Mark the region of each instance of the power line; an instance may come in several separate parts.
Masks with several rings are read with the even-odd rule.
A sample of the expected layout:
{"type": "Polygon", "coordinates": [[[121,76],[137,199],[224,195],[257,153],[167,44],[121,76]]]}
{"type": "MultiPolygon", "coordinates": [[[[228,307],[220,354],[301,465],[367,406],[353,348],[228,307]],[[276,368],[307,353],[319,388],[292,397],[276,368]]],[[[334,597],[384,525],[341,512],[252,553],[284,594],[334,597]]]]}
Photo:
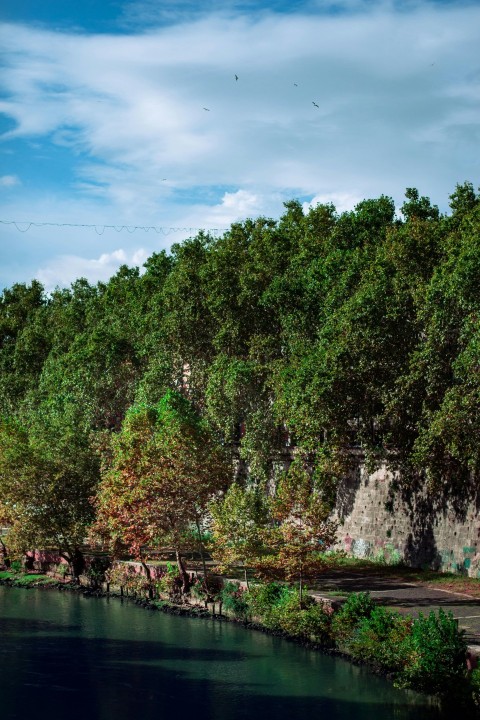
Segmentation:
{"type": "Polygon", "coordinates": [[[167,236],[173,233],[183,232],[194,233],[202,231],[217,233],[225,232],[227,228],[204,228],[182,227],[141,226],[137,225],[119,225],[97,224],[60,223],[48,222],[24,221],[12,221],[0,220],[0,224],[7,225],[12,225],[20,232],[25,233],[33,227],[81,228],[94,229],[98,235],[102,235],[107,230],[113,230],[119,233],[125,230],[131,234],[138,230],[142,230],[145,232],[153,231],[164,236],[167,236]]]}

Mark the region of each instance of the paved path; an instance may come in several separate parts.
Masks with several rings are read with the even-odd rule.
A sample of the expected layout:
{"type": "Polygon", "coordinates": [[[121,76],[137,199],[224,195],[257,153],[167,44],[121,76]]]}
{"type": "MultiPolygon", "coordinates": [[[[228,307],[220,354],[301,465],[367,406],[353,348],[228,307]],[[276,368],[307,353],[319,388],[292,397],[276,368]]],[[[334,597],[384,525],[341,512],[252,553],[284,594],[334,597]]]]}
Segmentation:
{"type": "Polygon", "coordinates": [[[364,576],[347,572],[340,574],[326,574],[317,581],[315,590],[310,593],[317,597],[325,597],[331,599],[340,599],[338,593],[368,591],[379,604],[392,608],[402,613],[409,614],[415,617],[421,612],[425,614],[442,609],[446,612],[450,611],[458,621],[460,628],[465,629],[467,642],[474,654],[480,655],[480,600],[464,594],[455,593],[450,591],[428,588],[420,584],[392,578],[388,578],[364,576]]]}

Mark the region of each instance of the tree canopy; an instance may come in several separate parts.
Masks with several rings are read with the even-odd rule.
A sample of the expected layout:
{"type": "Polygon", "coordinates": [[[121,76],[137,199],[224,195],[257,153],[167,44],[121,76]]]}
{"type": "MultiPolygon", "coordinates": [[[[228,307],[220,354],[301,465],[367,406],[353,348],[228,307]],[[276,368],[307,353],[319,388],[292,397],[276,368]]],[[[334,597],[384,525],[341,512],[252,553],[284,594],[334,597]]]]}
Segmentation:
{"type": "Polygon", "coordinates": [[[181,550],[190,543],[189,531],[204,515],[209,502],[215,494],[227,488],[230,478],[230,469],[223,450],[200,417],[196,414],[188,400],[176,392],[169,391],[156,406],[134,405],[128,411],[119,433],[112,436],[111,457],[99,483],[96,504],[97,515],[93,533],[102,538],[114,551],[123,546],[136,557],[142,557],[142,546],[171,546],[175,549],[179,563],[181,550]]]}
{"type": "MultiPolygon", "coordinates": [[[[468,182],[454,188],[450,213],[444,214],[415,188],[407,188],[405,202],[398,211],[388,196],[363,200],[351,211],[338,213],[332,204],[320,204],[307,210],[296,199],[287,203],[279,220],[261,217],[233,224],[221,237],[201,233],[149,258],[142,270],[123,266],[109,281],[92,285],[80,278],[71,287],[46,294],[38,281],[6,288],[0,296],[0,406],[3,468],[17,455],[21,461],[12,476],[3,471],[1,504],[19,512],[32,506],[22,498],[47,486],[55,497],[86,527],[91,521],[89,501],[99,481],[99,452],[113,463],[101,478],[113,487],[141,478],[144,468],[150,483],[161,483],[155,462],[177,483],[169,463],[164,398],[182,397],[197,418],[185,435],[195,452],[198,472],[210,459],[195,436],[208,421],[210,437],[237,458],[233,475],[248,475],[252,483],[269,483],[294,447],[307,460],[321,502],[334,501],[335,479],[343,470],[353,446],[372,463],[385,462],[406,480],[421,477],[433,491],[458,493],[467,481],[477,482],[480,474],[479,357],[480,196],[468,182]],[[64,498],[62,488],[80,488],[64,498]]],[[[122,525],[122,538],[133,548],[167,529],[145,515],[136,538],[122,525]]],[[[200,498],[203,483],[208,496],[211,481],[204,472],[192,495],[200,498]]],[[[175,461],[194,462],[180,442],[175,461]]],[[[34,537],[53,537],[44,514],[45,532],[34,537]]],[[[148,488],[139,484],[134,493],[148,495],[148,488]]],[[[35,495],[37,510],[49,505],[35,495]]],[[[99,495],[107,503],[105,483],[99,495]]],[[[33,515],[24,524],[34,527],[33,515]]]]}

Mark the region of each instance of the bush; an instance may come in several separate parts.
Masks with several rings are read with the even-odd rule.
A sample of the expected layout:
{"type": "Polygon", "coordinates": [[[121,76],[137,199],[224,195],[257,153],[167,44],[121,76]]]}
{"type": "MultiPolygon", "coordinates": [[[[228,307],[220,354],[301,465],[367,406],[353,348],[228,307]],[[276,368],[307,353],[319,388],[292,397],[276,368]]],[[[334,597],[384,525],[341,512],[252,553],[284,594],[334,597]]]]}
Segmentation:
{"type": "Polygon", "coordinates": [[[127,564],[119,564],[112,565],[105,573],[105,578],[107,582],[114,586],[119,587],[127,593],[136,596],[139,594],[144,595],[151,590],[151,583],[144,575],[136,571],[135,568],[127,564]]]}
{"type": "Polygon", "coordinates": [[[412,623],[411,618],[402,616],[398,613],[390,611],[382,607],[375,607],[368,617],[361,618],[350,637],[346,642],[347,651],[356,659],[370,663],[390,672],[396,672],[402,670],[406,664],[409,654],[412,623]]]}
{"type": "Polygon", "coordinates": [[[406,665],[399,677],[397,684],[429,693],[443,695],[461,693],[465,690],[466,676],[466,656],[467,648],[463,630],[458,629],[457,623],[451,612],[446,613],[439,609],[438,616],[432,611],[427,618],[421,614],[413,623],[412,628],[410,650],[406,665]]]}
{"type": "Polygon", "coordinates": [[[69,571],[69,566],[65,563],[58,563],[58,564],[54,566],[54,573],[64,579],[67,575],[69,571]]]}
{"type": "Polygon", "coordinates": [[[242,591],[238,584],[231,582],[227,582],[220,591],[219,596],[226,611],[233,613],[235,617],[247,619],[246,618],[249,612],[249,606],[246,597],[248,593],[242,591]]]}
{"type": "Polygon", "coordinates": [[[365,592],[359,593],[352,593],[341,607],[335,614],[332,621],[332,630],[335,637],[340,644],[347,643],[360,621],[365,618],[369,618],[376,607],[369,593],[365,592]]]}
{"type": "Polygon", "coordinates": [[[471,672],[470,681],[472,698],[475,705],[478,707],[480,706],[480,668],[476,668],[471,672]]]}
{"type": "Polygon", "coordinates": [[[205,602],[208,600],[208,593],[206,588],[205,583],[203,578],[196,577],[192,585],[191,584],[190,592],[191,596],[198,600],[205,602]]]}
{"type": "Polygon", "coordinates": [[[247,601],[252,615],[257,618],[267,627],[271,629],[280,629],[275,611],[277,606],[283,603],[291,593],[291,589],[287,586],[278,582],[269,582],[271,583],[252,585],[246,596],[247,601]]]}
{"type": "Polygon", "coordinates": [[[181,580],[177,565],[171,562],[167,562],[165,570],[160,578],[156,581],[155,586],[158,593],[168,595],[170,599],[177,599],[177,597],[181,592],[181,580]]]}
{"type": "Polygon", "coordinates": [[[332,646],[331,621],[332,612],[329,605],[318,603],[312,598],[307,596],[300,605],[299,592],[295,589],[288,595],[284,595],[280,602],[276,604],[272,610],[270,621],[289,636],[318,643],[324,646],[332,646]]]}
{"type": "Polygon", "coordinates": [[[106,573],[111,564],[109,558],[105,557],[94,557],[90,562],[85,573],[88,578],[93,589],[98,589],[105,580],[106,578],[106,573]]]}
{"type": "Polygon", "coordinates": [[[272,630],[279,630],[292,637],[309,640],[327,646],[332,645],[331,626],[331,619],[332,611],[330,606],[318,603],[310,596],[304,596],[301,603],[298,589],[276,582],[254,586],[245,595],[252,615],[260,620],[264,626],[272,630]]]}

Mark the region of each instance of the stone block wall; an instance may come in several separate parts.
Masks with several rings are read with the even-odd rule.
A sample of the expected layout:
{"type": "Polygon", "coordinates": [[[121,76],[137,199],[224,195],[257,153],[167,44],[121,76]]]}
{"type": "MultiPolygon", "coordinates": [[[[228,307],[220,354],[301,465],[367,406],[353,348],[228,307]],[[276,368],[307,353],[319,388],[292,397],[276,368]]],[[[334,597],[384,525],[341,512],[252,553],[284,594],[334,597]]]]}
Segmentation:
{"type": "Polygon", "coordinates": [[[402,560],[413,567],[426,567],[465,574],[480,578],[480,499],[475,489],[465,489],[464,499],[431,496],[420,482],[406,492],[389,494],[394,477],[384,466],[369,474],[360,458],[355,468],[339,485],[335,515],[339,521],[338,546],[350,554],[360,557],[371,557],[391,562],[402,560]]]}

